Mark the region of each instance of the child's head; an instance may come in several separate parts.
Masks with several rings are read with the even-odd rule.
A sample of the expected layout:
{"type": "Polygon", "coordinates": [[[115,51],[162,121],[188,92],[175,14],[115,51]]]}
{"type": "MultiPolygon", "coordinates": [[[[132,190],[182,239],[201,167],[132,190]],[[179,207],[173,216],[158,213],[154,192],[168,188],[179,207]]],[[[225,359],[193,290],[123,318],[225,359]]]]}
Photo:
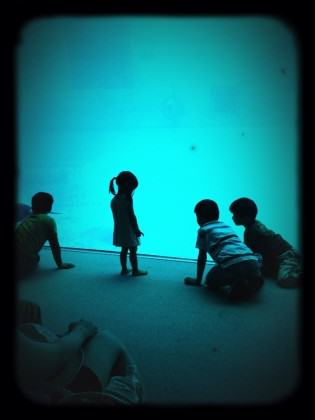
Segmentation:
{"type": "Polygon", "coordinates": [[[32,198],[32,212],[35,214],[44,213],[48,213],[51,211],[53,202],[53,198],[51,194],[44,192],[37,192],[32,198]]]}
{"type": "Polygon", "coordinates": [[[215,221],[219,219],[219,209],[217,203],[212,200],[206,199],[204,199],[197,203],[197,204],[194,209],[194,213],[195,212],[197,217],[197,221],[200,226],[205,223],[212,221],[215,221]]]}
{"type": "Polygon", "coordinates": [[[254,201],[248,198],[243,197],[236,200],[231,204],[229,209],[233,215],[232,219],[236,225],[247,225],[253,222],[257,216],[258,210],[256,205],[254,201]]]}
{"type": "Polygon", "coordinates": [[[138,185],[138,181],[136,177],[132,172],[128,171],[121,171],[118,176],[113,178],[110,182],[109,191],[114,195],[116,195],[113,183],[115,179],[118,187],[118,193],[126,193],[131,195],[132,191],[136,189],[138,185]]]}

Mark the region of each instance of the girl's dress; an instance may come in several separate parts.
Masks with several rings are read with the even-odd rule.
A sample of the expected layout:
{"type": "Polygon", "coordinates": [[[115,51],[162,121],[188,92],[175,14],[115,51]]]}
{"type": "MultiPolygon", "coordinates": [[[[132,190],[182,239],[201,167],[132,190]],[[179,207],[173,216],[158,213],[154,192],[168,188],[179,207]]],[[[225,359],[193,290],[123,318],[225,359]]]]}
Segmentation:
{"type": "Polygon", "coordinates": [[[114,222],[113,245],[121,247],[135,247],[140,245],[140,241],[136,234],[139,230],[136,217],[133,209],[133,205],[125,194],[118,194],[111,200],[111,209],[113,214],[114,222]]]}

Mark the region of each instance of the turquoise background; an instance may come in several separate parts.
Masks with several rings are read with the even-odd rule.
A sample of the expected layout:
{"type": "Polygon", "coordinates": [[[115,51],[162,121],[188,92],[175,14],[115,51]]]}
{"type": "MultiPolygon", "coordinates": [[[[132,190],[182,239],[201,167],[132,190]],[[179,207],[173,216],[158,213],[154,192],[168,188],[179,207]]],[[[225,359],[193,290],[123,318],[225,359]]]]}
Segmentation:
{"type": "Polygon", "coordinates": [[[218,202],[221,212],[220,219],[231,225],[242,238],[243,228],[234,226],[228,207],[233,200],[246,195],[256,201],[259,209],[258,219],[282,235],[296,247],[300,248],[299,227],[299,64],[298,48],[294,34],[284,22],[270,17],[171,17],[137,16],[75,17],[57,16],[32,20],[22,28],[16,50],[17,200],[28,204],[37,191],[49,191],[55,198],[53,210],[62,214],[53,215],[58,225],[60,244],[64,246],[112,250],[118,250],[112,244],[113,221],[110,207],[109,180],[123,170],[130,170],[138,176],[139,186],[134,195],[134,205],[140,228],[144,233],[138,253],[189,258],[196,258],[195,242],[198,227],[193,210],[199,200],[209,198],[218,202]]]}

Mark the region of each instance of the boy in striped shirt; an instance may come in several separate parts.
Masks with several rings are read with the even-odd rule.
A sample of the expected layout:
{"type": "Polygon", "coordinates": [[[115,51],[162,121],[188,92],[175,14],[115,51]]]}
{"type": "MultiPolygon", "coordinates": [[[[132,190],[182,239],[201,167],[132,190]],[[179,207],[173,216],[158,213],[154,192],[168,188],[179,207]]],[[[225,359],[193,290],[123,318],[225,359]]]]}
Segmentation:
{"type": "Polygon", "coordinates": [[[215,265],[207,274],[205,284],[210,290],[217,291],[221,291],[228,294],[229,299],[233,302],[249,298],[263,286],[263,279],[258,258],[242,241],[231,228],[223,222],[219,221],[219,209],[217,203],[212,200],[205,199],[196,204],[194,211],[196,213],[197,221],[200,226],[197,239],[196,246],[199,250],[196,278],[187,277],[184,281],[186,285],[191,285],[200,286],[201,284],[208,253],[215,263],[215,265]]]}

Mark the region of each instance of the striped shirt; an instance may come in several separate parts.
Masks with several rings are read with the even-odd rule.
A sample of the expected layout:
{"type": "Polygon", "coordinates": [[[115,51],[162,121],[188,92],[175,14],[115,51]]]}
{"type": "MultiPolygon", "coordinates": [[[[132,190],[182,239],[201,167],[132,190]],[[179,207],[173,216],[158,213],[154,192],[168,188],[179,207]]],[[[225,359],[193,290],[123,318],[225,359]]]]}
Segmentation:
{"type": "Polygon", "coordinates": [[[237,263],[250,260],[259,261],[253,253],[241,240],[231,227],[220,221],[212,221],[204,224],[198,231],[198,235],[196,244],[196,248],[206,251],[214,261],[216,263],[224,268],[237,263]]]}

